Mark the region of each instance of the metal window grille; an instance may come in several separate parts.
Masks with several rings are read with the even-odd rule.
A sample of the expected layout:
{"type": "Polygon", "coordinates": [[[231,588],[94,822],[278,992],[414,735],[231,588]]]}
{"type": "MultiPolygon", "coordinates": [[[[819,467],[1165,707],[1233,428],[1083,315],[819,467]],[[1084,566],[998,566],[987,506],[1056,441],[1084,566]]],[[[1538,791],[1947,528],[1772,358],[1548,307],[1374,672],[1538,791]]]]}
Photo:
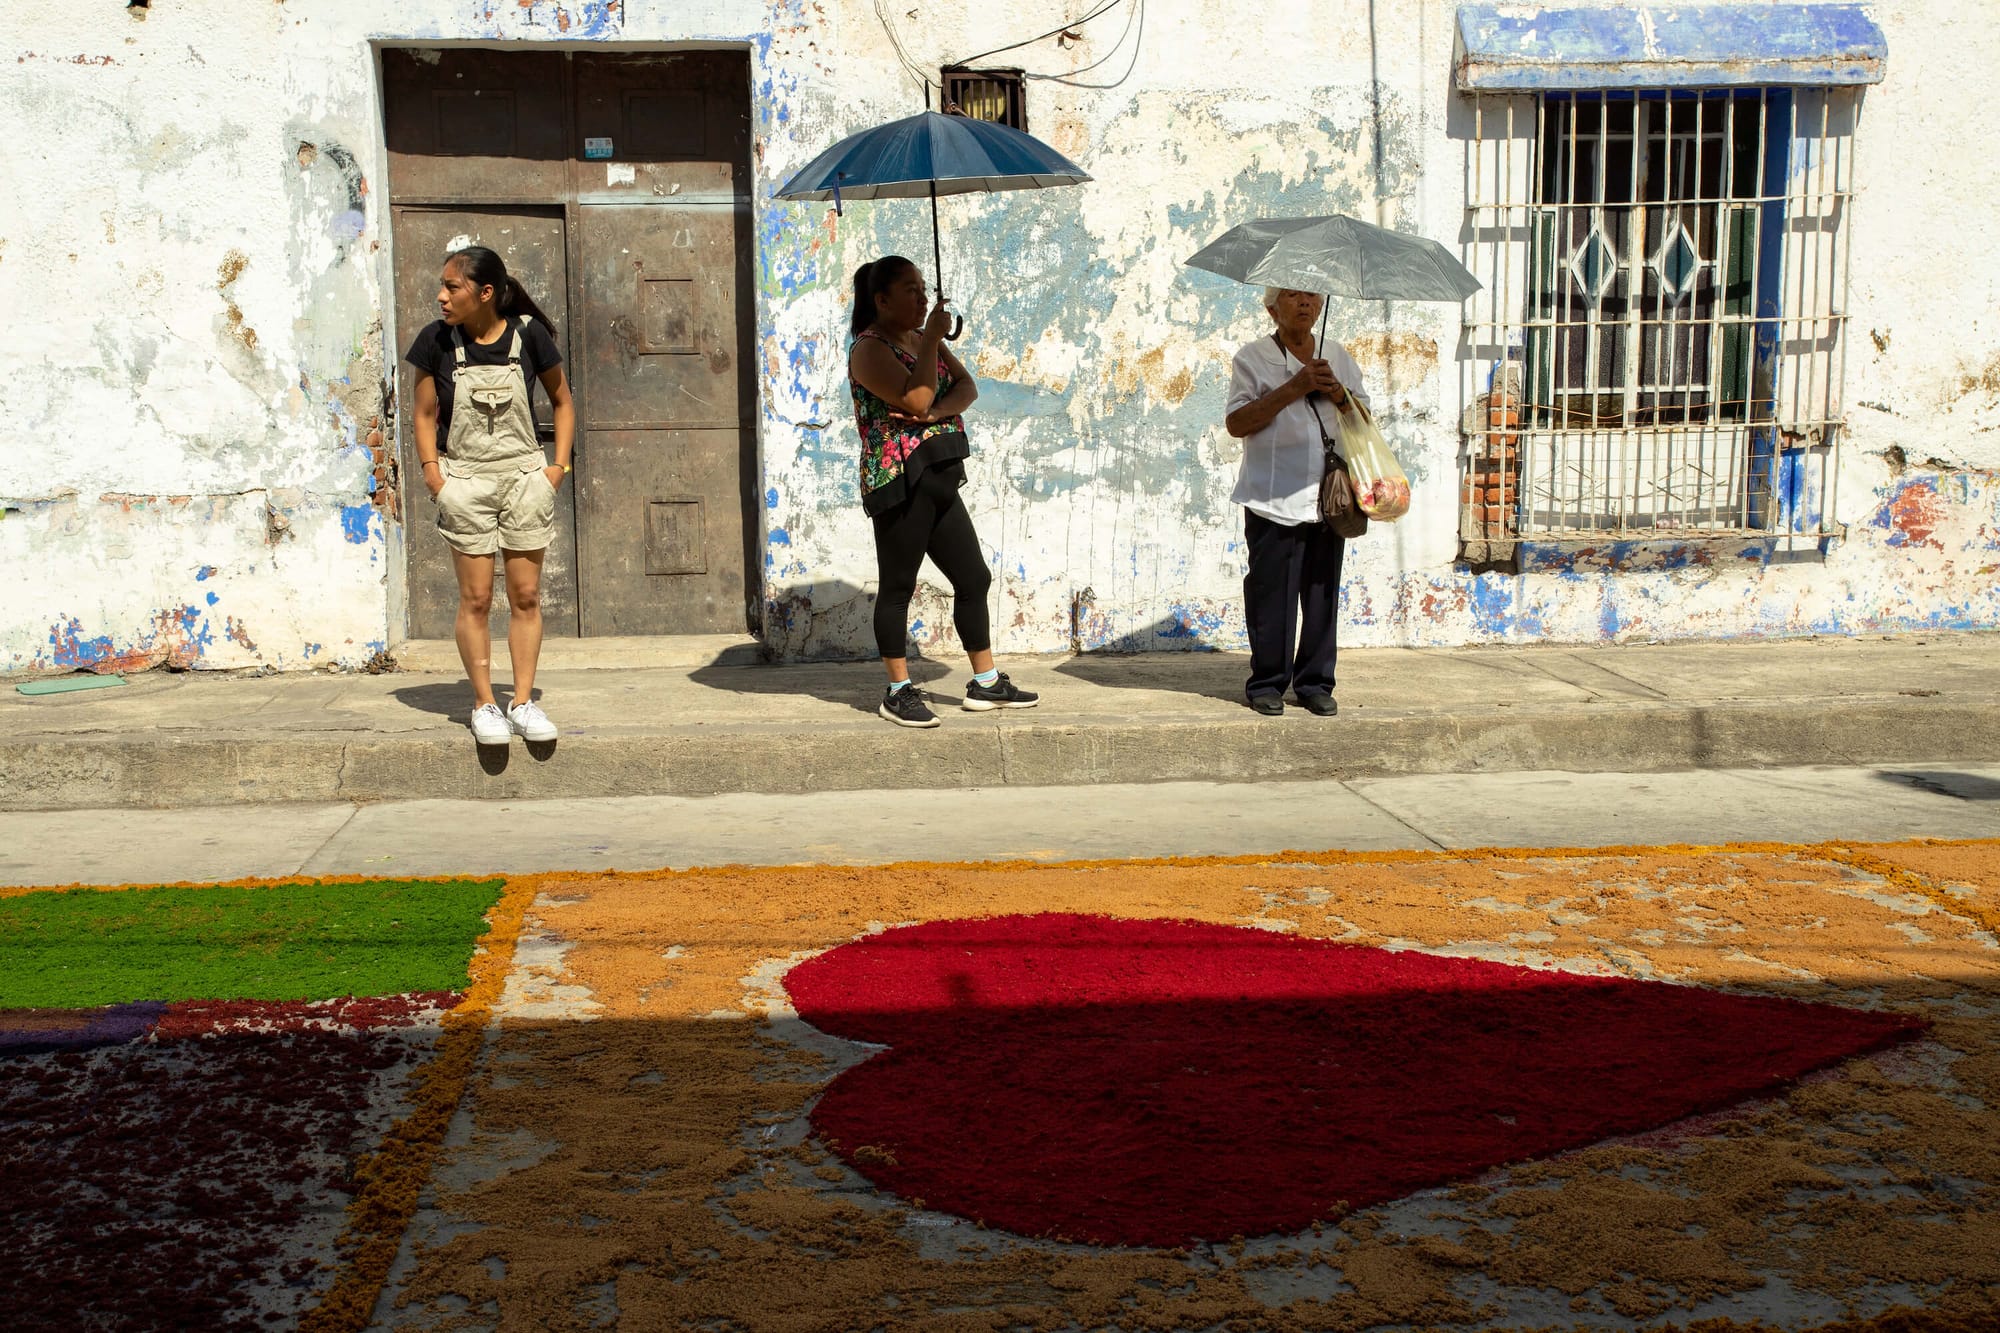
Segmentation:
{"type": "Polygon", "coordinates": [[[1466,559],[1506,559],[1517,540],[1564,542],[1741,535],[1830,536],[1843,405],[1856,88],[1775,88],[1472,96],[1467,161],[1467,263],[1484,284],[1470,319],[1461,534],[1466,559]]]}
{"type": "Polygon", "coordinates": [[[1005,125],[1025,132],[1026,124],[1023,70],[975,69],[948,67],[942,71],[942,96],[947,110],[954,108],[963,115],[1005,125]]]}

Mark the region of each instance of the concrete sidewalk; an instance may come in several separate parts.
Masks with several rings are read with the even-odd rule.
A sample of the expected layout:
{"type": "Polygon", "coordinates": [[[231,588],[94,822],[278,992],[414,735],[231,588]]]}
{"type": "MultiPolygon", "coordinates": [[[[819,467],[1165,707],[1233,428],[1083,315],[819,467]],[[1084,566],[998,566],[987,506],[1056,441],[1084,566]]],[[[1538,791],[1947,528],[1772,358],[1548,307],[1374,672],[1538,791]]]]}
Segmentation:
{"type": "Polygon", "coordinates": [[[10,689],[0,699],[0,810],[210,806],[253,802],[543,798],[1351,778],[1484,771],[1654,772],[1690,769],[1977,762],[2000,756],[2000,635],[1939,635],[1918,638],[1619,646],[1347,651],[1341,655],[1340,717],[1257,718],[1240,701],[1246,658],[1224,653],[1018,658],[1003,663],[1018,683],[1045,696],[1035,711],[977,714],[957,710],[965,666],[918,660],[912,671],[940,705],[945,725],[926,732],[894,728],[874,715],[882,680],[874,662],[765,666],[746,644],[724,640],[631,647],[586,640],[550,645],[538,690],[564,733],[556,744],[476,750],[465,727],[470,695],[448,645],[417,646],[398,654],[409,669],[379,676],[143,674],[123,688],[27,698],[10,689]]]}

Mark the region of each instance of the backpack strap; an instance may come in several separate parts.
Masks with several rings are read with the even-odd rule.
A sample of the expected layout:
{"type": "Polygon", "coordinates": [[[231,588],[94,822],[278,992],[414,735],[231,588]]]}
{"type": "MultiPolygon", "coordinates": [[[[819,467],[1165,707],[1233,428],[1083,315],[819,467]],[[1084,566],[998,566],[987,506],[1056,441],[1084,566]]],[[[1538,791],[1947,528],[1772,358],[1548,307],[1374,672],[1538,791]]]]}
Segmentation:
{"type": "Polygon", "coordinates": [[[459,326],[450,326],[454,347],[455,361],[457,368],[464,368],[467,363],[467,359],[464,339],[462,331],[459,326]]]}

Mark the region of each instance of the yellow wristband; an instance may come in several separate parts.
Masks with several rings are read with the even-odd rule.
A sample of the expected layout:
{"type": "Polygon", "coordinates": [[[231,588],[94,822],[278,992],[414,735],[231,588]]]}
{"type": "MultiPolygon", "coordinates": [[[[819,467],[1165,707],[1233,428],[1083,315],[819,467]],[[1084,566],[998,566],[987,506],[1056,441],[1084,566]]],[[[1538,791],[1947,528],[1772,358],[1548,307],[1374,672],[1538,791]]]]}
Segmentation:
{"type": "Polygon", "coordinates": [[[572,469],[570,465],[557,464],[566,475],[572,473],[572,469]]]}

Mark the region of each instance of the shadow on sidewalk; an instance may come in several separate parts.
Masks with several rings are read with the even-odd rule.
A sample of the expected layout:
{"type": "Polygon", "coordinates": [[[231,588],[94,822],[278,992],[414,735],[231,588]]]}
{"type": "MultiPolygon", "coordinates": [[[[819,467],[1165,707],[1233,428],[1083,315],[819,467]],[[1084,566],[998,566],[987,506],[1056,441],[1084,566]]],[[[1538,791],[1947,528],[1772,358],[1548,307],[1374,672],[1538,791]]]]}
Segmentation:
{"type": "MultiPolygon", "coordinates": [[[[462,677],[452,683],[436,682],[398,687],[391,691],[391,697],[415,710],[434,714],[460,726],[468,726],[473,705],[472,687],[469,680],[462,677]]],[[[496,776],[505,772],[511,760],[514,745],[472,745],[480,769],[490,776],[496,776]]],[[[531,760],[544,764],[555,756],[559,741],[528,741],[524,739],[522,744],[531,760]]],[[[495,682],[495,697],[503,709],[515,702],[510,685],[495,682]]],[[[531,697],[540,698],[544,693],[537,687],[531,697]]]]}
{"type": "MultiPolygon", "coordinates": [[[[689,673],[690,680],[706,687],[738,694],[765,695],[806,695],[832,703],[845,704],[872,716],[877,710],[887,681],[878,659],[780,664],[737,665],[724,658],[689,673]]],[[[910,678],[931,695],[942,693],[935,684],[953,675],[952,665],[936,660],[912,656],[908,663],[910,678]]]]}
{"type": "Polygon", "coordinates": [[[1172,651],[1122,651],[1114,649],[1085,651],[1055,666],[1054,671],[1100,687],[1179,693],[1243,704],[1248,661],[1243,655],[1204,650],[1172,651]]]}
{"type": "Polygon", "coordinates": [[[1944,770],[1901,771],[1879,770],[1873,775],[1879,780],[1917,788],[1935,794],[1962,800],[1983,802],[2000,801],[2000,781],[1980,775],[1944,770]]]}
{"type": "MultiPolygon", "coordinates": [[[[473,695],[470,681],[462,676],[453,682],[438,682],[398,687],[389,692],[397,701],[415,710],[434,714],[461,725],[468,724],[473,707],[473,695]]],[[[515,702],[510,685],[504,682],[495,682],[495,697],[503,709],[515,702]]],[[[535,698],[543,698],[544,692],[538,688],[532,692],[535,698]]]]}

